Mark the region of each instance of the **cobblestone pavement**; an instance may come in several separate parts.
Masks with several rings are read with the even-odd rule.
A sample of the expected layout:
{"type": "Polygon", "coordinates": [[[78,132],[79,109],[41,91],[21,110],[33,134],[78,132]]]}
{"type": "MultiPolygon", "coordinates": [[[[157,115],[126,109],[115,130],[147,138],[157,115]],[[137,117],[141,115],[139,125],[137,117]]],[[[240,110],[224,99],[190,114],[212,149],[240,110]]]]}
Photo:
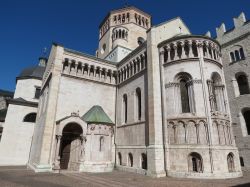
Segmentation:
{"type": "Polygon", "coordinates": [[[31,170],[27,170],[24,168],[20,168],[0,167],[0,187],[53,187],[82,187],[86,186],[91,187],[101,187],[99,186],[111,187],[172,187],[170,186],[179,187],[183,186],[188,187],[196,187],[200,186],[204,187],[217,186],[221,187],[228,186],[250,187],[250,172],[245,172],[243,177],[235,179],[219,180],[208,180],[186,179],[179,179],[167,177],[157,179],[138,174],[119,171],[115,171],[111,173],[101,173],[95,174],[91,173],[62,173],[58,174],[48,173],[35,173],[31,170]]]}

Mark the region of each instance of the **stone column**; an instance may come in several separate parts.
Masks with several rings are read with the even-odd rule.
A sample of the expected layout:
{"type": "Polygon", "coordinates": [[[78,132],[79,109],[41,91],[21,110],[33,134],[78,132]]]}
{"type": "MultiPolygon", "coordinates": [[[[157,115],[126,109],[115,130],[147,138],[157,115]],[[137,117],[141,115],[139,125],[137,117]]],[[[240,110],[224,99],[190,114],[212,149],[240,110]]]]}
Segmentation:
{"type": "Polygon", "coordinates": [[[192,40],[190,40],[188,41],[189,51],[189,56],[188,54],[189,58],[193,58],[194,57],[192,45],[192,40]]]}
{"type": "Polygon", "coordinates": [[[104,79],[106,82],[107,78],[107,69],[104,69],[104,79]]]}
{"type": "Polygon", "coordinates": [[[213,90],[212,86],[213,88],[212,83],[213,85],[212,80],[207,80],[208,89],[209,95],[209,99],[211,111],[215,111],[215,100],[213,92],[213,90]]]}
{"type": "Polygon", "coordinates": [[[132,60],[131,62],[131,76],[135,75],[134,74],[134,64],[132,60]]]}
{"type": "Polygon", "coordinates": [[[55,164],[53,169],[57,169],[56,170],[60,169],[60,154],[59,154],[61,142],[62,135],[56,135],[57,144],[56,145],[56,150],[54,158],[55,158],[54,164],[55,164]]]}
{"type": "Polygon", "coordinates": [[[77,75],[78,71],[78,66],[79,62],[75,62],[75,66],[74,71],[75,71],[75,75],[77,75]]]}
{"type": "Polygon", "coordinates": [[[178,55],[177,52],[177,44],[175,42],[173,45],[174,52],[174,56],[173,60],[177,60],[178,55]]]}
{"type": "Polygon", "coordinates": [[[184,50],[185,43],[183,41],[180,43],[182,51],[181,55],[181,59],[182,59],[186,58],[185,49],[184,50]]]}
{"type": "Polygon", "coordinates": [[[164,49],[160,49],[159,53],[160,57],[160,63],[164,64],[164,49]]]}
{"type": "Polygon", "coordinates": [[[134,67],[134,74],[136,74],[138,72],[137,63],[134,59],[133,61],[134,67]]]}
{"type": "Polygon", "coordinates": [[[81,143],[80,158],[80,162],[84,162],[85,160],[85,145],[87,140],[85,136],[81,135],[81,143]]]}
{"type": "Polygon", "coordinates": [[[121,75],[120,73],[121,79],[120,83],[123,82],[123,70],[121,68],[121,75]]]}
{"type": "Polygon", "coordinates": [[[202,45],[200,40],[198,43],[197,41],[197,46],[199,61],[199,65],[201,77],[202,83],[202,92],[204,100],[204,104],[205,114],[207,119],[208,127],[208,133],[209,147],[209,151],[210,167],[211,173],[213,173],[214,167],[213,161],[213,157],[212,150],[210,146],[213,145],[214,136],[212,132],[213,130],[211,115],[211,113],[209,110],[209,92],[207,86],[204,70],[205,70],[204,66],[205,62],[204,61],[204,57],[202,51],[202,45]]]}
{"type": "Polygon", "coordinates": [[[167,50],[167,54],[168,58],[167,58],[166,62],[170,62],[171,61],[170,52],[170,47],[171,46],[167,45],[166,50],[167,50]]]}
{"type": "Polygon", "coordinates": [[[71,70],[71,65],[72,63],[69,59],[68,64],[68,74],[70,74],[71,70]]]}
{"type": "Polygon", "coordinates": [[[121,72],[119,70],[117,74],[118,78],[117,81],[118,79],[118,83],[121,83],[121,72]]]}
{"type": "Polygon", "coordinates": [[[102,74],[103,70],[101,67],[99,70],[99,80],[103,79],[102,78],[102,74]]]}
{"type": "Polygon", "coordinates": [[[94,73],[93,75],[95,79],[96,76],[96,73],[97,69],[94,65],[94,70],[93,68],[94,73]]]}

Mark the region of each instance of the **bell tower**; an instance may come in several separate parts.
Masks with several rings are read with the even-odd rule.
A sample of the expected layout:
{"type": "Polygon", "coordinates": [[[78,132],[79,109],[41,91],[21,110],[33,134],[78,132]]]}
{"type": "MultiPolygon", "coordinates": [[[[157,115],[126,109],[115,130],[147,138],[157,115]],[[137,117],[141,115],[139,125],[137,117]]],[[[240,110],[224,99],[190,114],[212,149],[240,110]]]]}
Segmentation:
{"type": "Polygon", "coordinates": [[[151,26],[151,16],[148,14],[132,6],[131,6],[111,11],[104,19],[101,23],[99,27],[99,46],[96,55],[100,58],[109,60],[114,62],[118,62],[121,60],[145,41],[147,36],[146,32],[151,26]]]}

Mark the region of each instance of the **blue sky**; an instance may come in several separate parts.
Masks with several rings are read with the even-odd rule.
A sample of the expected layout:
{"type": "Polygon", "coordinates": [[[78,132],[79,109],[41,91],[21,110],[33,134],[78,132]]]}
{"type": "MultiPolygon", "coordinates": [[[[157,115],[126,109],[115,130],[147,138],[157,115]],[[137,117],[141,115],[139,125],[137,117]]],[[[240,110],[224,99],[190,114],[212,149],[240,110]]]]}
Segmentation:
{"type": "Polygon", "coordinates": [[[126,4],[135,6],[152,15],[152,21],[154,25],[178,16],[182,18],[193,34],[203,34],[210,30],[214,36],[216,28],[224,21],[227,29],[232,28],[233,24],[232,18],[237,16],[243,11],[250,20],[250,0],[136,0],[90,0],[35,0],[1,0],[0,5],[0,89],[15,90],[15,78],[23,68],[37,64],[39,56],[41,56],[44,47],[50,49],[52,42],[57,42],[68,48],[70,48],[91,54],[93,55],[98,45],[98,25],[110,10],[123,7],[126,4]]]}

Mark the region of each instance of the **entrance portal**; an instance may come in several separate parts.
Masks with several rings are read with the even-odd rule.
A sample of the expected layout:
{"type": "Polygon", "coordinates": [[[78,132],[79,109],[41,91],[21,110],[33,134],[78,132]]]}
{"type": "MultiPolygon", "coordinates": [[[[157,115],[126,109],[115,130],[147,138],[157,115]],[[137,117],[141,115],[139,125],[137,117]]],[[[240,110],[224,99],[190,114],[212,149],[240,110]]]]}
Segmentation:
{"type": "Polygon", "coordinates": [[[83,132],[81,126],[75,123],[68,123],[64,128],[62,134],[62,139],[60,151],[60,168],[63,169],[73,169],[78,162],[81,149],[81,136],[80,136],[83,132]],[[72,168],[69,166],[72,165],[72,168]]]}

